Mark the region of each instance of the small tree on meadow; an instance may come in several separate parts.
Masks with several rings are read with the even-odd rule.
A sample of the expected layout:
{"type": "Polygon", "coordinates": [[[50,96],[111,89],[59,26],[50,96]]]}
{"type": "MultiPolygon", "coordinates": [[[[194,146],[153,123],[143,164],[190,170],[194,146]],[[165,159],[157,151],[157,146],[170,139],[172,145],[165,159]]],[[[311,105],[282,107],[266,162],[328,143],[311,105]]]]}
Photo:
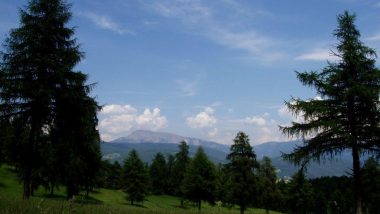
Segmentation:
{"type": "Polygon", "coordinates": [[[168,179],[168,171],[165,158],[163,154],[158,152],[155,156],[149,169],[150,175],[151,185],[152,189],[152,193],[158,195],[165,194],[167,189],[168,179]]]}
{"type": "Polygon", "coordinates": [[[179,150],[175,155],[175,161],[173,167],[173,177],[174,185],[176,188],[175,194],[180,197],[180,206],[183,207],[184,205],[184,195],[183,188],[182,188],[186,172],[188,167],[190,163],[189,151],[189,147],[186,143],[185,141],[181,141],[179,147],[178,145],[179,150]]]}
{"type": "Polygon", "coordinates": [[[235,138],[233,144],[230,149],[230,153],[226,158],[230,161],[227,165],[230,177],[229,198],[231,202],[240,206],[240,213],[243,214],[249,204],[253,201],[253,197],[255,193],[255,189],[257,182],[254,173],[254,169],[257,165],[255,153],[250,145],[248,136],[244,132],[239,132],[235,138]]]}
{"type": "Polygon", "coordinates": [[[131,205],[134,205],[134,202],[143,202],[148,192],[148,174],[146,168],[144,164],[139,157],[136,150],[132,150],[129,154],[127,159],[125,159],[122,174],[122,179],[123,187],[124,191],[128,194],[127,199],[131,201],[131,205]]]}
{"type": "Polygon", "coordinates": [[[198,211],[201,212],[201,204],[202,200],[210,203],[214,203],[215,182],[216,178],[215,167],[213,163],[209,160],[203,149],[199,147],[186,172],[183,184],[183,191],[187,199],[196,203],[198,207],[198,211]]]}
{"type": "Polygon", "coordinates": [[[269,214],[269,209],[274,207],[277,201],[278,203],[279,195],[279,191],[277,187],[276,180],[277,182],[277,177],[275,169],[272,164],[271,159],[265,156],[264,157],[259,166],[258,171],[259,191],[259,195],[260,195],[259,199],[261,203],[265,209],[267,214],[269,214]]]}

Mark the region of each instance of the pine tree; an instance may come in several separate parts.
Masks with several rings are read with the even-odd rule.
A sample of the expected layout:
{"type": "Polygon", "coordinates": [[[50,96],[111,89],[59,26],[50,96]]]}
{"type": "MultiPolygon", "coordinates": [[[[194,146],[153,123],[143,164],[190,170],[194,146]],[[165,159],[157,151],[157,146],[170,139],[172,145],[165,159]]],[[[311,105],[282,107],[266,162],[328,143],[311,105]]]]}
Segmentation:
{"type": "Polygon", "coordinates": [[[183,188],[182,188],[187,168],[190,162],[189,151],[189,147],[186,143],[185,141],[181,141],[179,146],[179,152],[175,154],[175,159],[174,166],[173,166],[175,174],[173,174],[174,178],[173,176],[174,185],[176,188],[175,194],[180,197],[180,206],[183,207],[184,205],[184,195],[183,188]]]}
{"type": "Polygon", "coordinates": [[[186,198],[194,202],[198,205],[198,211],[201,212],[201,204],[202,200],[210,203],[214,203],[215,183],[216,176],[215,169],[214,165],[208,158],[201,147],[199,147],[196,153],[187,169],[183,183],[182,187],[186,198]]]}
{"type": "Polygon", "coordinates": [[[96,101],[87,94],[91,91],[91,85],[85,85],[87,75],[79,73],[68,73],[70,78],[66,78],[66,81],[61,83],[61,87],[55,90],[55,95],[56,105],[54,118],[54,122],[51,128],[51,137],[55,153],[55,158],[60,164],[65,163],[60,168],[60,178],[67,188],[67,198],[70,199],[78,192],[80,185],[86,189],[87,194],[94,185],[96,174],[99,172],[101,164],[100,143],[100,137],[96,127],[98,122],[97,113],[100,109],[96,101]]]}
{"type": "Polygon", "coordinates": [[[264,156],[259,166],[257,175],[258,175],[259,186],[259,190],[260,200],[265,209],[267,214],[269,214],[269,209],[276,205],[277,200],[278,202],[279,195],[279,191],[277,188],[277,177],[275,169],[272,164],[271,160],[268,157],[264,156]]]}
{"type": "Polygon", "coordinates": [[[288,127],[282,127],[282,131],[286,134],[305,138],[304,144],[296,149],[290,154],[283,157],[296,163],[307,162],[312,159],[317,161],[325,157],[334,157],[347,150],[351,150],[353,161],[353,171],[356,206],[356,214],[362,214],[362,193],[360,157],[362,153],[378,153],[380,149],[380,119],[379,102],[380,80],[380,70],[375,67],[376,51],[365,46],[360,40],[360,34],[355,25],[355,16],[346,12],[338,16],[338,27],[333,34],[338,38],[337,53],[332,53],[340,59],[336,63],[331,63],[319,72],[315,71],[309,72],[297,73],[298,78],[305,86],[314,87],[322,99],[313,99],[309,100],[293,99],[286,104],[294,114],[303,115],[304,122],[294,122],[288,127]]]}
{"type": "Polygon", "coordinates": [[[143,202],[148,192],[148,172],[147,172],[143,162],[142,162],[137,153],[136,150],[132,150],[129,154],[127,159],[125,159],[122,174],[122,179],[123,187],[124,191],[128,194],[127,199],[131,201],[131,205],[134,205],[134,202],[143,202]]]}
{"type": "Polygon", "coordinates": [[[175,180],[177,173],[175,170],[175,156],[171,154],[170,153],[167,157],[167,171],[168,169],[167,179],[168,183],[167,184],[167,194],[171,195],[175,195],[177,191],[177,187],[175,184],[175,180]]]}
{"type": "Polygon", "coordinates": [[[288,207],[288,211],[291,213],[298,214],[304,214],[311,213],[311,211],[314,205],[313,206],[313,201],[314,195],[312,187],[309,181],[306,179],[303,168],[302,168],[298,172],[293,175],[291,180],[286,189],[286,203],[288,207]]]}
{"type": "Polygon", "coordinates": [[[257,165],[255,153],[250,145],[248,136],[242,132],[238,132],[234,140],[234,144],[230,147],[230,153],[226,158],[230,161],[227,165],[229,171],[231,183],[229,189],[229,197],[232,201],[231,202],[240,206],[240,213],[243,214],[247,207],[253,200],[255,189],[257,182],[254,174],[254,170],[257,165]]]}
{"type": "Polygon", "coordinates": [[[26,200],[31,195],[33,177],[36,173],[35,170],[39,165],[39,161],[43,160],[38,152],[45,142],[43,140],[46,128],[50,126],[53,120],[55,104],[54,92],[57,88],[61,87],[62,79],[67,77],[75,66],[81,59],[82,55],[76,42],[72,37],[75,29],[66,27],[66,25],[71,17],[70,6],[61,0],[30,0],[26,8],[20,10],[20,27],[12,30],[4,45],[6,49],[2,56],[0,80],[0,112],[2,120],[11,121],[22,121],[16,123],[25,128],[17,127],[16,129],[22,129],[28,131],[28,138],[26,142],[17,142],[19,150],[23,158],[18,163],[14,163],[20,167],[24,187],[23,196],[26,200]]]}
{"type": "Polygon", "coordinates": [[[380,199],[380,165],[377,160],[373,158],[369,158],[365,163],[362,170],[363,174],[363,201],[366,209],[368,213],[375,213],[380,211],[380,207],[379,203],[380,199]]]}
{"type": "Polygon", "coordinates": [[[155,156],[149,169],[150,174],[150,178],[152,189],[152,193],[158,195],[164,194],[167,192],[168,176],[168,171],[165,158],[163,154],[158,152],[155,156]]]}

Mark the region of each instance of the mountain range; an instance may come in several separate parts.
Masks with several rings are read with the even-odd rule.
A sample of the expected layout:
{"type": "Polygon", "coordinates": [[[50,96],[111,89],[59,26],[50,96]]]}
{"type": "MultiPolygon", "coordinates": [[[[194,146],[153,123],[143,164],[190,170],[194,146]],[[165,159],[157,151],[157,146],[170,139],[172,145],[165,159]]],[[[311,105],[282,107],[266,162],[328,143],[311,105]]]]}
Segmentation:
{"type": "MultiPolygon", "coordinates": [[[[178,146],[181,141],[185,141],[189,146],[190,157],[195,154],[197,147],[201,146],[212,161],[216,163],[226,163],[226,157],[229,152],[230,146],[210,141],[203,140],[195,138],[185,137],[169,133],[148,131],[144,130],[133,131],[128,137],[122,137],[112,141],[102,143],[101,147],[103,158],[112,161],[118,161],[122,163],[124,159],[133,148],[137,151],[143,161],[150,163],[156,153],[160,152],[166,155],[175,154],[178,150],[178,146]]],[[[259,161],[264,156],[271,158],[272,162],[278,173],[278,177],[291,176],[299,169],[291,163],[284,161],[281,157],[282,153],[290,153],[297,145],[301,145],[302,141],[289,141],[287,142],[269,142],[253,146],[255,152],[259,161]]],[[[350,172],[351,162],[350,154],[343,153],[338,160],[326,161],[319,163],[314,162],[310,164],[306,173],[308,177],[313,178],[323,176],[339,176],[346,175],[350,172]]]]}

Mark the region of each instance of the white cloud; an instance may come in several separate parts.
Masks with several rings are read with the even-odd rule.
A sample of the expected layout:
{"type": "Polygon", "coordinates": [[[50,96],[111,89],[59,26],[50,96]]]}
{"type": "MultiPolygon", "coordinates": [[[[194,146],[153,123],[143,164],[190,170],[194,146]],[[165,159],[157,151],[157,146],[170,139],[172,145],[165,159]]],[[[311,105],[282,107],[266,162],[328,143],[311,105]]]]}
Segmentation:
{"type": "Polygon", "coordinates": [[[158,130],[163,128],[167,126],[168,122],[165,116],[162,116],[159,108],[155,108],[152,110],[147,108],[141,113],[135,108],[129,105],[118,105],[115,104],[111,105],[106,105],[100,113],[99,129],[101,136],[103,140],[111,140],[120,137],[125,136],[129,132],[133,130],[139,129],[158,130]]]}
{"type": "Polygon", "coordinates": [[[219,132],[218,128],[215,128],[211,129],[208,133],[208,137],[213,138],[215,138],[218,134],[218,130],[219,132]]]}
{"type": "Polygon", "coordinates": [[[121,35],[126,34],[133,34],[133,32],[121,26],[109,17],[102,15],[97,14],[92,12],[83,12],[81,14],[92,22],[97,26],[101,28],[102,29],[109,30],[113,32],[121,35]]]}
{"type": "Polygon", "coordinates": [[[292,116],[291,112],[290,111],[287,107],[288,106],[284,105],[277,110],[279,116],[283,117],[284,118],[291,118],[292,116]]]}
{"type": "MultiPolygon", "coordinates": [[[[242,27],[239,29],[234,29],[236,25],[236,20],[220,19],[212,8],[207,6],[200,1],[192,0],[163,0],[149,6],[155,13],[168,18],[176,19],[183,23],[190,28],[192,33],[195,32],[204,37],[216,43],[231,49],[244,51],[249,54],[251,58],[266,61],[276,60],[284,57],[284,53],[274,49],[279,45],[277,41],[266,36],[260,35],[253,29],[242,27]]],[[[243,7],[239,6],[231,6],[231,2],[227,1],[228,5],[226,7],[234,13],[243,15],[242,20],[247,19],[248,14],[252,14],[253,11],[241,13],[243,7]]]]}
{"type": "Polygon", "coordinates": [[[373,36],[368,38],[367,40],[372,41],[380,41],[380,33],[378,34],[377,34],[373,36]]]}
{"type": "Polygon", "coordinates": [[[195,129],[198,128],[202,128],[211,127],[215,125],[217,121],[217,120],[214,115],[214,109],[210,107],[207,107],[202,111],[197,114],[198,115],[187,117],[187,122],[188,126],[195,129]]]}
{"type": "Polygon", "coordinates": [[[330,50],[326,49],[317,48],[310,52],[306,53],[300,55],[295,58],[297,60],[302,60],[321,61],[327,61],[325,60],[335,61],[339,59],[338,57],[332,54],[330,50]]]}
{"type": "Polygon", "coordinates": [[[250,124],[256,125],[258,126],[262,126],[266,125],[266,120],[262,117],[258,117],[255,116],[251,117],[246,117],[244,120],[245,123],[250,124]]]}
{"type": "Polygon", "coordinates": [[[131,106],[129,105],[118,105],[110,104],[112,105],[108,105],[104,106],[101,112],[103,114],[116,114],[125,113],[132,114],[136,112],[137,110],[131,106]]]}

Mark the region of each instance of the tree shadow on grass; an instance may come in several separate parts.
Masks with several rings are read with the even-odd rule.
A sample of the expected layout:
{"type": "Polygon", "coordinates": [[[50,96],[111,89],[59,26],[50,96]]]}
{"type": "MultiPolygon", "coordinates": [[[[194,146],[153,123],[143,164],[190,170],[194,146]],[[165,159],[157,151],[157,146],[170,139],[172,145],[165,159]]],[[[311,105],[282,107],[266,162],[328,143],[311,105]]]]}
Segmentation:
{"type": "Polygon", "coordinates": [[[93,196],[86,196],[88,197],[81,195],[77,195],[74,201],[74,202],[78,204],[103,204],[103,201],[97,199],[92,197],[93,196]]]}
{"type": "Polygon", "coordinates": [[[0,182],[0,188],[5,188],[6,186],[6,185],[0,182]]]}
{"type": "MultiPolygon", "coordinates": [[[[103,204],[103,201],[97,199],[90,196],[87,196],[87,197],[83,195],[76,195],[74,201],[72,201],[76,204],[103,204]]],[[[56,195],[44,194],[40,196],[38,196],[38,197],[50,199],[55,200],[63,201],[67,201],[67,200],[66,196],[62,195],[56,195]]]]}
{"type": "Polygon", "coordinates": [[[58,195],[54,194],[53,195],[46,193],[47,194],[43,194],[40,196],[39,197],[43,198],[54,199],[61,200],[65,200],[66,198],[66,197],[62,195],[58,195]]]}
{"type": "Polygon", "coordinates": [[[127,203],[123,203],[123,205],[131,206],[132,207],[147,208],[147,207],[142,204],[134,204],[132,205],[131,203],[125,202],[127,203]]]}

